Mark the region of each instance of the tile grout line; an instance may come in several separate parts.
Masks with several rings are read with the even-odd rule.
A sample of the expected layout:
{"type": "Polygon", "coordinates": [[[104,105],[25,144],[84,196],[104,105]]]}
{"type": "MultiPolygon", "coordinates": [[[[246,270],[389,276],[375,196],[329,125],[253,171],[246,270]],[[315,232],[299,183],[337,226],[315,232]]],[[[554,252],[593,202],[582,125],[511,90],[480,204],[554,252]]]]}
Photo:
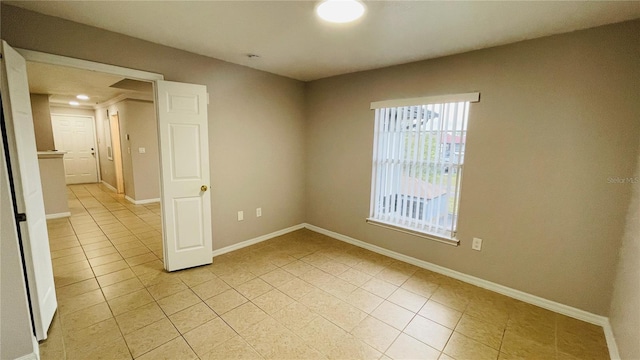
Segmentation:
{"type": "MultiPolygon", "coordinates": [[[[132,359],[133,359],[133,354],[130,349],[126,343],[126,340],[123,333],[122,334],[122,330],[118,324],[114,313],[104,293],[103,287],[102,286],[98,281],[98,280],[96,275],[94,271],[94,276],[96,280],[96,282],[101,291],[104,301],[107,305],[111,314],[111,316],[116,324],[117,327],[121,337],[127,347],[128,352],[132,359]]],[[[83,206],[87,211],[90,215],[95,223],[95,219],[91,213],[90,214],[88,210],[83,204],[83,206]]],[[[111,244],[111,240],[105,235],[105,238],[106,236],[108,240],[111,244]]],[[[92,271],[93,273],[93,266],[91,266],[92,271]]],[[[113,247],[113,242],[112,245],[113,247]]]]}
{"type": "MultiPolygon", "coordinates": [[[[173,323],[170,318],[170,315],[166,313],[165,308],[164,310],[158,301],[162,299],[157,299],[152,295],[151,295],[153,302],[160,310],[163,313],[164,317],[163,319],[160,319],[144,326],[142,328],[132,331],[132,333],[139,330],[143,328],[157,323],[166,319],[171,325],[178,335],[177,336],[172,338],[168,341],[156,347],[142,353],[138,356],[142,356],[166,344],[171,341],[175,340],[179,337],[183,339],[183,340],[192,351],[196,354],[195,350],[192,348],[191,344],[188,343],[184,337],[184,333],[183,335],[176,327],[173,323]]],[[[140,275],[133,271],[131,265],[127,262],[128,269],[133,273],[135,278],[142,283],[142,284],[144,288],[148,293],[148,288],[154,286],[156,285],[149,286],[145,285],[143,281],[140,279],[140,275]]],[[[132,357],[133,358],[133,354],[126,341],[126,338],[124,333],[122,333],[122,329],[121,329],[119,324],[118,323],[118,327],[123,338],[132,357]]],[[[130,311],[134,311],[139,308],[143,306],[146,306],[147,304],[138,307],[134,309],[132,309],[119,315],[119,316],[125,314],[130,311]]],[[[152,254],[153,252],[148,247],[145,243],[142,242],[143,246],[145,246],[152,254]]],[[[184,286],[187,286],[188,290],[192,291],[190,286],[186,285],[184,286]]],[[[116,249],[119,253],[119,251],[113,242],[112,244],[116,249]]],[[[136,235],[137,241],[141,241],[141,239],[137,238],[137,236],[136,235]]],[[[181,283],[185,284],[184,283],[181,279],[179,279],[181,283]]],[[[126,227],[126,226],[127,225],[123,224],[122,225],[126,227]]],[[[173,295],[169,295],[165,297],[168,297],[173,295]]],[[[114,321],[116,317],[114,314],[114,321]]],[[[143,265],[144,263],[143,264],[139,264],[139,265],[143,265]]],[[[127,296],[125,295],[120,295],[123,296],[127,296]]],[[[123,258],[124,260],[124,255],[123,258]]],[[[108,300],[107,303],[108,305],[108,300]]],[[[117,324],[117,319],[116,322],[117,324]]]]}
{"type": "MultiPolygon", "coordinates": [[[[94,213],[91,212],[80,199],[75,192],[71,188],[71,191],[82,206],[87,214],[91,217],[94,223],[100,230],[107,239],[116,250],[125,262],[127,264],[127,268],[132,272],[137,280],[140,281],[140,279],[136,273],[132,271],[131,265],[128,263],[124,257],[119,251],[115,245],[99,224],[94,216],[94,213]]],[[[78,242],[79,242],[84,254],[86,259],[89,264],[95,279],[102,294],[104,301],[107,305],[111,314],[111,318],[117,323],[116,317],[104,293],[104,287],[99,283],[97,279],[98,277],[93,270],[93,265],[91,265],[89,259],[87,258],[85,250],[82,244],[78,238],[78,242]]],[[[83,188],[90,194],[91,194],[94,199],[101,203],[101,205],[108,211],[104,211],[110,213],[119,223],[127,229],[127,231],[132,231],[123,223],[122,223],[118,217],[113,215],[111,210],[105,206],[99,199],[95,197],[95,194],[92,194],[84,185],[83,188]]],[[[117,325],[120,334],[123,340],[126,343],[125,335],[119,325],[117,325]]],[[[76,237],[78,236],[72,222],[69,219],[68,221],[73,230],[76,237]]],[[[130,349],[127,343],[127,347],[129,354],[133,357],[130,349]]],[[[151,249],[149,249],[145,243],[141,243],[150,251],[148,252],[152,253],[151,249]]],[[[162,309],[154,298],[154,300],[160,309],[164,312],[164,310],[162,309]]],[[[107,285],[109,286],[114,285],[123,281],[120,281],[115,283],[107,285]]],[[[136,236],[137,241],[141,241],[133,232],[132,235],[136,236]]],[[[61,323],[62,327],[64,328],[64,323],[62,320],[61,323]]],[[[178,333],[180,334],[177,330],[173,324],[171,324],[178,333]]],[[[107,273],[100,276],[109,275],[111,273],[107,273]]],[[[65,346],[64,337],[63,338],[63,346],[65,346]]],[[[107,263],[100,265],[105,265],[109,263],[107,263]]],[[[65,352],[65,358],[66,356],[66,350],[65,352]]],[[[166,315],[168,320],[168,316],[165,313],[166,315]]],[[[125,296],[124,294],[120,296],[125,296]]],[[[134,215],[136,214],[132,212],[134,215]]],[[[140,220],[144,221],[143,219],[140,220]]],[[[122,280],[125,281],[127,280],[122,280]]],[[[68,284],[71,285],[73,284],[68,284]]],[[[146,290],[146,285],[145,288],[146,290]]],[[[93,325],[88,325],[91,326],[93,325]]],[[[174,338],[169,341],[174,339],[174,338]]]]}
{"type": "MultiPolygon", "coordinates": [[[[436,280],[425,280],[437,285],[428,296],[421,293],[414,292],[408,287],[402,287],[409,282],[407,281],[415,276],[418,271],[415,270],[409,275],[398,285],[394,282],[388,282],[381,278],[381,274],[384,269],[389,269],[394,262],[384,263],[382,270],[374,271],[372,276],[370,272],[364,272],[356,268],[357,265],[365,262],[376,261],[364,257],[358,256],[359,261],[355,265],[351,262],[348,264],[341,261],[337,258],[332,256],[326,250],[330,250],[334,247],[330,244],[328,249],[319,249],[311,246],[310,249],[316,249],[307,251],[303,250],[299,250],[306,255],[294,256],[288,253],[292,260],[284,264],[279,261],[267,260],[268,264],[275,268],[260,275],[255,271],[247,270],[253,277],[252,279],[243,281],[235,286],[220,277],[220,273],[216,273],[211,269],[207,270],[216,278],[222,281],[229,286],[230,290],[238,291],[238,287],[250,281],[257,279],[264,281],[271,287],[265,294],[271,291],[276,290],[282,292],[278,286],[271,285],[271,283],[265,281],[262,277],[270,272],[277,270],[283,271],[292,276],[292,279],[283,283],[285,284],[296,279],[312,287],[315,291],[319,291],[326,295],[336,299],[341,303],[356,309],[364,314],[363,319],[359,321],[351,330],[344,332],[353,336],[354,331],[360,323],[369,317],[373,318],[396,330],[399,330],[399,332],[384,350],[380,353],[384,355],[398,339],[400,335],[404,334],[414,339],[427,346],[431,346],[412,336],[405,332],[407,328],[419,315],[433,322],[450,330],[449,336],[443,346],[442,350],[437,350],[440,354],[444,354],[444,350],[451,341],[454,333],[456,333],[462,319],[465,315],[475,319],[475,316],[470,314],[470,306],[475,300],[468,295],[465,295],[466,302],[464,306],[464,310],[454,310],[460,313],[460,316],[452,328],[429,318],[419,312],[431,301],[444,306],[448,308],[447,304],[443,304],[437,300],[433,299],[434,295],[442,288],[444,289],[443,284],[436,280]],[[350,294],[359,289],[379,298],[383,301],[370,311],[365,310],[355,305],[348,300],[348,295],[335,295],[319,285],[317,281],[309,282],[301,277],[305,274],[313,270],[317,270],[324,274],[333,278],[342,280],[346,283],[351,285],[352,290],[344,293],[350,294]],[[379,307],[387,301],[413,313],[411,319],[400,329],[390,325],[372,315],[379,307]],[[424,299],[424,303],[415,311],[406,308],[402,305],[397,304],[389,298],[400,289],[421,297],[424,299]],[[365,284],[369,283],[373,279],[393,285],[393,291],[385,297],[377,295],[364,288],[365,284]],[[350,270],[354,270],[359,271],[367,275],[369,279],[359,285],[357,285],[341,278],[339,276],[350,270]],[[296,262],[301,262],[311,267],[312,269],[297,275],[284,268],[287,266],[296,262]],[[336,273],[325,271],[322,265],[330,261],[342,264],[345,268],[342,272],[336,273]],[[315,261],[310,262],[311,258],[304,260],[308,257],[314,254],[328,258],[330,260],[321,264],[315,261]]],[[[246,303],[250,303],[258,308],[267,316],[263,319],[249,326],[254,326],[259,323],[268,319],[271,319],[275,321],[288,331],[292,333],[308,347],[318,351],[324,355],[326,353],[318,349],[310,343],[306,341],[295,331],[284,325],[274,318],[272,314],[267,312],[259,307],[254,301],[263,295],[255,296],[251,299],[242,293],[240,293],[243,297],[247,299],[246,303]]],[[[178,337],[182,337],[183,341],[186,342],[190,349],[195,353],[195,350],[178,329],[164,309],[160,305],[159,301],[175,294],[171,294],[159,299],[151,296],[156,306],[160,308],[164,316],[163,319],[155,321],[150,324],[145,325],[145,327],[156,323],[165,319],[169,320],[173,328],[179,335],[170,339],[169,341],[163,343],[152,349],[146,351],[145,354],[158,348],[174,340],[178,337]]],[[[504,341],[515,310],[507,307],[502,308],[501,305],[496,305],[507,313],[507,319],[501,331],[500,345],[497,350],[481,341],[462,334],[465,337],[490,348],[497,351],[498,355],[503,354],[502,350],[504,345],[504,341]]],[[[94,213],[89,212],[89,209],[81,202],[80,202],[85,210],[91,217],[95,225],[97,225],[110,243],[116,250],[127,266],[127,269],[132,272],[135,278],[142,283],[143,289],[148,292],[148,289],[156,285],[147,286],[140,278],[145,274],[138,274],[124,257],[106,233],[102,229],[94,217],[94,213]]],[[[226,311],[224,313],[218,314],[206,301],[222,293],[220,293],[204,299],[197,295],[199,301],[196,305],[202,303],[226,324],[234,333],[245,341],[253,350],[262,355],[245,338],[222,317],[225,314],[232,311],[238,307],[243,305],[244,303],[226,311]]],[[[136,239],[144,245],[147,250],[158,258],[148,245],[144,242],[123,223],[119,217],[113,215],[114,211],[122,211],[118,209],[113,211],[107,207],[93,194],[85,187],[84,187],[87,192],[92,195],[94,199],[98,201],[114,218],[130,232],[134,235],[136,239]]],[[[299,300],[303,299],[310,294],[307,292],[298,299],[293,298],[293,302],[303,306],[313,314],[320,317],[344,331],[345,329],[328,318],[323,313],[319,313],[311,309],[299,300]]],[[[559,355],[558,342],[558,313],[554,313],[554,349],[556,357],[559,355]]],[[[194,293],[193,288],[205,282],[190,285],[186,284],[180,275],[176,275],[177,279],[190,291],[194,293]]],[[[244,252],[230,253],[232,261],[240,261],[244,252]],[[240,255],[237,259],[234,255],[240,255]]],[[[126,209],[130,212],[137,218],[148,226],[153,229],[153,226],[147,222],[130,209],[126,209]]],[[[84,246],[80,243],[82,249],[86,259],[90,266],[97,282],[97,277],[93,271],[93,267],[86,256],[84,246]]],[[[116,319],[104,294],[103,287],[98,283],[104,298],[110,309],[112,317],[116,319]]],[[[122,338],[126,339],[119,325],[118,323],[119,332],[122,338]]],[[[264,248],[262,247],[247,251],[247,255],[251,255],[251,253],[258,249],[264,248]]],[[[77,239],[77,233],[70,220],[69,222],[77,239]]],[[[195,305],[190,305],[185,308],[173,313],[174,314],[187,309],[195,305]]],[[[362,343],[371,348],[369,344],[356,337],[362,343]]],[[[215,346],[220,346],[230,340],[230,338],[215,346]]],[[[127,280],[122,280],[107,286],[116,284],[127,280]]],[[[201,324],[188,331],[196,330],[201,324]]],[[[282,244],[274,243],[273,248],[282,244]]],[[[211,352],[208,352],[202,356],[206,357],[211,352]]],[[[487,321],[483,319],[476,318],[480,321],[487,321]]],[[[343,248],[339,251],[349,251],[343,248]]],[[[135,266],[147,264],[146,262],[135,266]]],[[[291,298],[288,294],[284,293],[287,297],[291,298]]],[[[130,355],[132,354],[127,344],[130,355]]],[[[137,309],[132,309],[127,311],[133,311],[137,309]]],[[[308,322],[303,328],[309,325],[308,322]]],[[[125,296],[126,294],[115,297],[125,296]]],[[[265,247],[273,245],[265,245],[265,247]]],[[[473,313],[477,312],[477,308],[473,313]]],[[[63,340],[63,347],[65,346],[63,340]]]]}

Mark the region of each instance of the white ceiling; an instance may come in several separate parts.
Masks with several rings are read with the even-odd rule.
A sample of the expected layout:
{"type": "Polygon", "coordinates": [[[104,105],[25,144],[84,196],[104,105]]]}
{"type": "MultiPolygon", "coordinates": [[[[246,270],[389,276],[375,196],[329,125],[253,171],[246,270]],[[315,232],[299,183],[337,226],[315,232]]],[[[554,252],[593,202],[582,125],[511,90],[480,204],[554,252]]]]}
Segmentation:
{"type": "Polygon", "coordinates": [[[337,25],[324,22],[315,17],[313,1],[14,1],[7,1],[12,5],[86,24],[196,53],[305,81],[346,73],[427,59],[539,37],[633,19],[640,18],[640,1],[579,1],[575,2],[541,1],[522,2],[518,1],[487,2],[483,1],[365,1],[367,9],[364,17],[355,23],[337,25]],[[247,59],[248,53],[259,54],[259,58],[247,59]]]}
{"type": "Polygon", "coordinates": [[[31,62],[27,62],[27,70],[30,93],[50,95],[49,99],[50,105],[56,105],[69,106],[68,102],[72,100],[79,102],[81,107],[92,107],[97,104],[105,102],[119,96],[124,95],[139,97],[145,92],[109,87],[125,78],[122,77],[103,73],[47,64],[31,62]],[[88,95],[90,100],[80,100],[75,97],[80,94],[88,95]]]}

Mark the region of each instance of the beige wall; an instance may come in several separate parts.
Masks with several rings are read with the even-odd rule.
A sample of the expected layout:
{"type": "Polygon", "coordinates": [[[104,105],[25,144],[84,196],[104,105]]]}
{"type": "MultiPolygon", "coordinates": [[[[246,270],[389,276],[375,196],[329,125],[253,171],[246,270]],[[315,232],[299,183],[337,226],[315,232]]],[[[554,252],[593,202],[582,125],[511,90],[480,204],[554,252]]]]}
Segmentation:
{"type": "Polygon", "coordinates": [[[129,140],[122,143],[127,145],[131,150],[129,156],[131,157],[133,181],[135,189],[135,196],[134,200],[139,201],[160,198],[160,188],[159,153],[157,123],[155,115],[155,107],[153,102],[134,100],[125,100],[126,108],[125,119],[126,123],[125,128],[127,134],[129,134],[129,140]],[[140,153],[139,148],[145,148],[145,153],[140,153]]]}
{"type": "Polygon", "coordinates": [[[610,177],[630,177],[634,173],[640,128],[639,76],[640,72],[640,21],[636,21],[529,41],[448,57],[314,81],[307,85],[307,222],[386,248],[532,294],[602,315],[608,315],[617,254],[630,196],[630,186],[613,186],[606,181],[610,177]],[[374,115],[368,105],[373,101],[465,92],[481,91],[481,102],[471,105],[465,170],[462,186],[459,227],[460,247],[454,247],[366,224],[369,209],[374,115]],[[482,252],[470,250],[473,236],[485,239],[482,252]]]}
{"type": "MultiPolygon", "coordinates": [[[[610,313],[610,320],[617,343],[621,359],[640,359],[640,155],[637,162],[638,166],[634,177],[629,179],[632,184],[632,197],[627,216],[627,222],[621,246],[619,252],[619,258],[610,313]]],[[[620,184],[612,184],[612,186],[630,186],[629,182],[620,184]]]]}
{"type": "Polygon", "coordinates": [[[38,151],[47,151],[55,149],[53,131],[51,122],[50,109],[48,95],[42,94],[30,94],[31,106],[33,115],[34,129],[36,140],[36,147],[38,151]]]}
{"type": "MultiPolygon", "coordinates": [[[[125,186],[125,195],[136,201],[160,198],[159,150],[158,145],[157,124],[155,116],[155,108],[153,102],[134,100],[124,100],[108,107],[109,114],[118,113],[120,128],[120,135],[122,151],[123,169],[123,174],[125,186]],[[139,147],[145,147],[145,153],[139,153],[139,147]]],[[[113,162],[109,160],[111,167],[113,162]]]]}
{"type": "Polygon", "coordinates": [[[209,126],[209,144],[211,165],[212,215],[213,247],[217,249],[301,223],[304,219],[304,98],[304,84],[298,81],[178,50],[103,30],[31,12],[2,4],[1,34],[3,38],[12,46],[160,73],[168,80],[206,85],[212,99],[208,106],[209,126]],[[236,216],[238,210],[245,210],[245,220],[237,223],[236,216]],[[263,207],[263,217],[255,218],[255,207],[263,207]]]}
{"type": "Polygon", "coordinates": [[[640,129],[640,104],[637,100],[640,47],[640,21],[630,22],[442,58],[304,83],[86,26],[2,5],[2,35],[13,46],[161,73],[169,80],[206,84],[212,100],[209,106],[213,232],[215,249],[299,223],[304,221],[459,271],[599,314],[608,315],[615,275],[616,259],[631,194],[630,186],[613,186],[606,181],[611,177],[630,177],[634,172],[640,129]],[[373,116],[369,108],[370,101],[480,90],[483,101],[472,106],[459,226],[460,247],[453,247],[364,224],[369,210],[373,116]],[[485,239],[482,253],[469,249],[473,236],[485,239]],[[245,210],[245,222],[235,221],[237,210],[245,210]],[[263,218],[252,217],[257,206],[263,207],[263,218]]]}

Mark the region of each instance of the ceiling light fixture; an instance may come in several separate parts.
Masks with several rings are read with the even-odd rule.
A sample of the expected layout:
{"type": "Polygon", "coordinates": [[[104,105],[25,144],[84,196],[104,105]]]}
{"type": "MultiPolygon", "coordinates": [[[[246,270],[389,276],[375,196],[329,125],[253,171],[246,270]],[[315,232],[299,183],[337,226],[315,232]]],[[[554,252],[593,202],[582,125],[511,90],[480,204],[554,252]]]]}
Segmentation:
{"type": "Polygon", "coordinates": [[[361,17],[365,11],[365,6],[361,1],[355,0],[323,0],[316,8],[316,14],[325,21],[336,23],[346,23],[354,21],[361,17]]]}
{"type": "Polygon", "coordinates": [[[89,96],[82,94],[80,94],[76,96],[77,99],[84,100],[89,100],[89,96]]]}
{"type": "Polygon", "coordinates": [[[80,105],[79,102],[75,101],[69,101],[69,105],[74,106],[78,106],[80,105]]]}

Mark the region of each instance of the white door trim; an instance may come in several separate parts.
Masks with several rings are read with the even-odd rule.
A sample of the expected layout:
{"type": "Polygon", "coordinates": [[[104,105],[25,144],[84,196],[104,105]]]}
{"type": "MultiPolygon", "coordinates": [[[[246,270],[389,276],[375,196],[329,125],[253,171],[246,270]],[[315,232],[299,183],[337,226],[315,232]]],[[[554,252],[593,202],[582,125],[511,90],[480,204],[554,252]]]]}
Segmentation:
{"type": "Polygon", "coordinates": [[[91,118],[93,125],[93,142],[95,154],[96,165],[97,179],[97,183],[101,183],[100,163],[99,159],[100,155],[99,150],[97,139],[97,128],[96,123],[95,116],[75,114],[71,114],[51,113],[51,121],[53,127],[53,116],[81,117],[84,118],[91,118]]]}
{"type": "Polygon", "coordinates": [[[28,61],[56,65],[112,74],[134,79],[154,81],[157,80],[164,80],[164,75],[155,73],[106,64],[47,53],[19,48],[14,48],[28,61]]]}

